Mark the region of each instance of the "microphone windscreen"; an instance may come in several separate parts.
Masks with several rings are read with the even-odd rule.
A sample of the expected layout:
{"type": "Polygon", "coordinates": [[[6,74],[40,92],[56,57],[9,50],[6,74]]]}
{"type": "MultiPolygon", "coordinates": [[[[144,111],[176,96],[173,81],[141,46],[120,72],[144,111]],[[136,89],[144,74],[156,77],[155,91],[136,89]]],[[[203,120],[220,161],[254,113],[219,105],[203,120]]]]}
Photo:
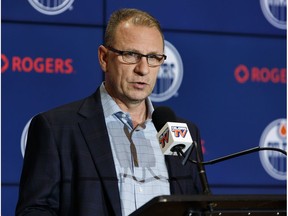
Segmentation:
{"type": "Polygon", "coordinates": [[[155,109],[152,115],[152,121],[158,133],[164,125],[168,122],[177,122],[177,119],[175,114],[173,110],[172,110],[168,107],[164,106],[160,106],[155,109]]]}

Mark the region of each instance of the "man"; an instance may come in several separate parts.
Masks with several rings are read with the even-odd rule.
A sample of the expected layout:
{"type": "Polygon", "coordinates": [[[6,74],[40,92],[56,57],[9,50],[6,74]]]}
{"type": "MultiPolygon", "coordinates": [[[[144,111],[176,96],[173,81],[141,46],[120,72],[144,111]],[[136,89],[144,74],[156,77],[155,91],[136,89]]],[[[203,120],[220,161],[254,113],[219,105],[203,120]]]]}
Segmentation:
{"type": "MultiPolygon", "coordinates": [[[[134,9],[123,9],[113,13],[106,29],[104,45],[98,48],[99,63],[105,74],[105,80],[93,95],[82,100],[68,104],[38,115],[33,119],[30,125],[20,186],[19,199],[16,210],[16,215],[59,215],[63,216],[122,215],[128,215],[156,196],[174,194],[196,194],[202,191],[195,165],[189,164],[182,166],[179,158],[172,156],[163,157],[156,136],[156,130],[151,120],[151,116],[154,109],[148,97],[154,88],[160,66],[165,61],[164,48],[164,38],[158,21],[147,13],[134,9]]],[[[194,140],[200,141],[199,133],[195,125],[189,123],[189,129],[194,140]]]]}

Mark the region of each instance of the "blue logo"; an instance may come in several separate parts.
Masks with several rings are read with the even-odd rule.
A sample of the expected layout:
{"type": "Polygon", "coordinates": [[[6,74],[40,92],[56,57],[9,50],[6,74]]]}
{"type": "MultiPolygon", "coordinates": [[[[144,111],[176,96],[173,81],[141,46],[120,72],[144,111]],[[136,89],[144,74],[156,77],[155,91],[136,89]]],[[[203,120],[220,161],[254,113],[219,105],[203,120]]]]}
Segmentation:
{"type": "Polygon", "coordinates": [[[260,0],[261,8],[264,15],[268,22],[277,28],[285,30],[286,28],[286,0],[260,0]]]}
{"type": "MultiPolygon", "coordinates": [[[[260,147],[269,147],[278,148],[286,151],[287,147],[287,132],[286,119],[277,119],[269,124],[265,129],[261,136],[260,143],[260,147]]],[[[286,155],[276,151],[272,151],[268,150],[269,151],[259,151],[260,158],[262,165],[268,174],[272,177],[278,180],[286,180],[287,164],[287,159],[286,155]]]]}
{"type": "Polygon", "coordinates": [[[28,0],[29,2],[32,6],[35,9],[39,12],[48,15],[56,15],[62,13],[68,9],[70,8],[71,10],[71,6],[74,1],[75,0],[53,0],[55,1],[49,0],[28,0]]]}
{"type": "Polygon", "coordinates": [[[167,58],[160,68],[157,79],[156,84],[152,93],[150,96],[150,99],[155,102],[162,102],[167,100],[171,98],[172,96],[177,95],[177,92],[182,82],[183,76],[183,65],[181,57],[177,50],[172,44],[167,41],[165,41],[165,45],[164,52],[167,57],[167,58]]]}

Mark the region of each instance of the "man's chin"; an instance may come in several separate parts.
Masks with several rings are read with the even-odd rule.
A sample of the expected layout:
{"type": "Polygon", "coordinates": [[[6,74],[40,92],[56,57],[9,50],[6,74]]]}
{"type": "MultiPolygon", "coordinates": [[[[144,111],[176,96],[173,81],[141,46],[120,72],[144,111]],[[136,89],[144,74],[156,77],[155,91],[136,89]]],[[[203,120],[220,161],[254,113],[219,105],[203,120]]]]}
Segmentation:
{"type": "Polygon", "coordinates": [[[128,97],[128,98],[130,102],[135,104],[140,103],[144,101],[145,101],[145,99],[149,96],[146,95],[144,96],[134,96],[128,97]]]}

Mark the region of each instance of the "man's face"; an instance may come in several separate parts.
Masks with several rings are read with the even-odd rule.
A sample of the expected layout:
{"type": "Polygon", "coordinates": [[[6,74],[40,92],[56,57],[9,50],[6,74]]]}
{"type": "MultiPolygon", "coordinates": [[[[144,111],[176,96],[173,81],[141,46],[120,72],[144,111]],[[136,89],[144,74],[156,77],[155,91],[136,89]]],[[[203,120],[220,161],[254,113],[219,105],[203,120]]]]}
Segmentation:
{"type": "MultiPolygon", "coordinates": [[[[149,66],[145,57],[142,57],[139,63],[134,64],[130,64],[123,61],[122,56],[103,47],[106,53],[106,63],[104,68],[105,76],[105,86],[110,95],[118,102],[127,103],[137,103],[142,101],[151,94],[155,84],[160,66],[152,67],[149,66]]],[[[126,51],[131,51],[143,54],[163,54],[163,40],[161,34],[155,27],[151,28],[143,26],[137,26],[127,22],[122,22],[117,28],[114,44],[111,46],[117,50],[126,51]]]]}

